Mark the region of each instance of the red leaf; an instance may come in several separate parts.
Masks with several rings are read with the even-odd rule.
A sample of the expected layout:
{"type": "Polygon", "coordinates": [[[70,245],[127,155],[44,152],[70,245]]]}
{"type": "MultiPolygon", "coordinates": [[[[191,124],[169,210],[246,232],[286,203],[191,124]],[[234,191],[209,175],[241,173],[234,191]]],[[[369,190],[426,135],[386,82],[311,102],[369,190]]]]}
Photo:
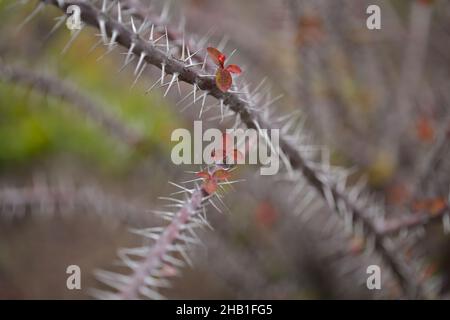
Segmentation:
{"type": "Polygon", "coordinates": [[[430,198],[413,202],[412,209],[416,212],[426,212],[432,215],[434,215],[438,214],[448,206],[447,202],[445,198],[441,197],[437,197],[435,198],[430,198]]]}
{"type": "Polygon", "coordinates": [[[242,71],[239,66],[232,64],[231,64],[226,67],[226,70],[232,73],[239,74],[242,72],[242,71]]]}
{"type": "Polygon", "coordinates": [[[206,180],[203,185],[203,190],[204,190],[209,194],[210,194],[214,193],[217,189],[217,182],[213,180],[206,180]]]}
{"type": "Polygon", "coordinates": [[[232,84],[232,78],[230,72],[224,69],[220,68],[219,68],[216,73],[216,84],[219,89],[223,92],[227,92],[230,88],[232,84]]]}
{"type": "Polygon", "coordinates": [[[205,179],[210,179],[211,177],[211,175],[207,172],[204,171],[196,173],[197,176],[202,178],[205,179]]]}
{"type": "Polygon", "coordinates": [[[212,47],[208,47],[207,50],[211,58],[214,62],[217,65],[223,68],[224,64],[226,58],[224,54],[223,54],[218,50],[217,49],[212,47]]]}
{"type": "Polygon", "coordinates": [[[439,197],[437,198],[431,199],[429,202],[429,208],[430,214],[434,215],[437,214],[444,209],[447,205],[445,198],[439,197]]]}
{"type": "Polygon", "coordinates": [[[230,178],[230,173],[225,170],[221,169],[217,170],[213,173],[213,178],[217,180],[225,180],[230,178]]]}

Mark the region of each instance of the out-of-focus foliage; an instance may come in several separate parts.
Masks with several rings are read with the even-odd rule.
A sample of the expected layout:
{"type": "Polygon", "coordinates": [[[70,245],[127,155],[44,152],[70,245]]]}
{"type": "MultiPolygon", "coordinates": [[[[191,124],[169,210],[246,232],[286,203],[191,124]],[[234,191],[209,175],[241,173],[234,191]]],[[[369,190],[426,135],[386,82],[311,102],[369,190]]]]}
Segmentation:
{"type": "MultiPolygon", "coordinates": [[[[153,146],[145,152],[152,153],[155,147],[169,152],[170,133],[177,125],[178,115],[167,106],[167,102],[156,94],[146,95],[142,94],[144,89],[142,83],[131,89],[132,78],[129,72],[118,73],[114,60],[110,57],[106,57],[99,63],[98,59],[104,52],[102,48],[90,49],[97,40],[90,34],[82,33],[72,48],[63,54],[61,52],[65,45],[70,31],[63,28],[45,41],[41,41],[52,27],[48,24],[50,13],[40,16],[18,31],[17,27],[24,18],[25,11],[9,8],[10,3],[4,1],[0,8],[0,17],[2,21],[2,58],[11,61],[20,52],[30,57],[24,62],[36,70],[56,74],[73,82],[83,91],[92,93],[93,97],[100,97],[110,108],[109,112],[118,115],[120,119],[143,134],[148,144],[153,146]]],[[[0,170],[14,170],[15,166],[28,166],[42,158],[63,154],[76,157],[105,170],[123,170],[132,164],[138,152],[113,140],[103,131],[63,101],[45,96],[28,88],[0,83],[0,170]]]]}

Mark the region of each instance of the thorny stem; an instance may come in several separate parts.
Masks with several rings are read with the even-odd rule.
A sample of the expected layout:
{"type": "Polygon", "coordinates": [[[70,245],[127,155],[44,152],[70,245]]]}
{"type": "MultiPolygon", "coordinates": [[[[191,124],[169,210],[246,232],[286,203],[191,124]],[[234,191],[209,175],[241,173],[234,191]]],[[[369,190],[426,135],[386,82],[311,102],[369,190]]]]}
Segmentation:
{"type": "MultiPolygon", "coordinates": [[[[146,41],[123,25],[89,3],[82,1],[60,1],[60,6],[57,0],[40,0],[59,7],[65,12],[68,6],[74,4],[79,6],[81,10],[81,17],[84,22],[96,28],[101,28],[99,21],[104,23],[105,32],[110,37],[114,31],[118,34],[116,41],[124,47],[129,48],[133,45],[133,53],[139,56],[145,54],[144,61],[159,68],[165,67],[165,72],[169,74],[177,74],[179,79],[190,84],[195,84],[202,90],[221,101],[233,111],[240,116],[241,121],[249,128],[256,129],[270,129],[270,125],[257,114],[252,111],[247,102],[239,98],[238,94],[228,92],[223,94],[216,86],[214,79],[209,77],[202,77],[199,71],[194,68],[186,68],[184,62],[169,55],[163,50],[146,41]]],[[[334,185],[329,185],[321,180],[318,173],[313,169],[291,143],[281,136],[280,141],[280,149],[287,158],[291,167],[300,170],[308,181],[325,200],[326,198],[325,190],[329,191],[336,203],[341,201],[354,217],[354,219],[360,221],[365,227],[366,232],[375,239],[375,247],[393,271],[405,293],[411,297],[416,297],[420,295],[420,286],[414,282],[407,266],[402,263],[380,235],[373,222],[365,213],[363,208],[355,204],[334,185]]],[[[165,244],[167,239],[171,239],[172,232],[166,234],[161,243],[165,244]]],[[[153,259],[149,259],[146,264],[156,263],[153,259]]],[[[182,217],[186,217],[187,212],[183,211],[182,217]]],[[[174,225],[173,229],[177,230],[174,225]]]]}
{"type": "MultiPolygon", "coordinates": [[[[170,41],[178,46],[180,51],[182,50],[183,40],[183,35],[181,32],[167,26],[164,21],[162,21],[160,17],[154,14],[152,10],[148,7],[144,6],[139,0],[122,0],[121,2],[123,9],[127,10],[126,9],[130,10],[130,14],[135,17],[140,19],[142,21],[149,21],[156,27],[167,30],[167,36],[170,41]]],[[[198,43],[190,40],[190,38],[185,38],[184,40],[186,48],[189,48],[189,52],[192,56],[192,60],[198,62],[203,62],[203,57],[199,55],[203,48],[199,47],[198,43]]],[[[158,36],[164,35],[160,30],[158,36]]],[[[209,67],[208,60],[205,65],[209,67]]]]}
{"type": "Polygon", "coordinates": [[[134,271],[131,281],[122,289],[120,291],[118,295],[120,299],[137,299],[139,295],[140,289],[146,278],[154,270],[160,267],[163,262],[163,258],[168,252],[168,247],[174,243],[189,220],[202,206],[203,196],[204,193],[202,189],[197,189],[192,194],[190,198],[178,212],[164,231],[151,248],[144,261],[143,260],[134,271]]]}

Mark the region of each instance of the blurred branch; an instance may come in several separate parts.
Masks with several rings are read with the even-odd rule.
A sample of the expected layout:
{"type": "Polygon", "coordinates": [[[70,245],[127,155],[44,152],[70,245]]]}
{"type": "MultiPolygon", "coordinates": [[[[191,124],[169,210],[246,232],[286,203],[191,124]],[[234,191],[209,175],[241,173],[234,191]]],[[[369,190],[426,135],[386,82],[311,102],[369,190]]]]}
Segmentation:
{"type": "Polygon", "coordinates": [[[80,212],[94,213],[103,218],[108,216],[125,221],[149,221],[144,214],[146,210],[141,206],[129,203],[126,199],[120,199],[116,196],[103,192],[100,188],[92,186],[76,187],[69,183],[50,185],[46,183],[37,183],[30,187],[20,187],[4,186],[0,188],[0,218],[7,220],[14,220],[22,217],[28,213],[43,215],[53,215],[57,213],[80,212]]]}
{"type": "Polygon", "coordinates": [[[24,86],[30,87],[40,92],[62,100],[72,105],[84,114],[95,123],[102,127],[114,137],[131,148],[135,148],[143,142],[144,138],[132,128],[127,126],[120,120],[107,111],[108,107],[99,102],[95,101],[88,95],[75,88],[73,84],[62,80],[53,76],[40,74],[26,69],[22,67],[7,65],[0,63],[0,80],[24,86]]]}
{"type": "MultiPolygon", "coordinates": [[[[170,252],[174,251],[179,252],[185,252],[184,245],[175,243],[183,238],[186,243],[195,240],[183,235],[188,230],[193,227],[189,225],[202,207],[204,193],[202,189],[196,189],[192,194],[190,198],[184,202],[183,206],[174,214],[169,225],[165,227],[161,234],[156,236],[156,241],[153,246],[144,248],[144,260],[138,263],[127,263],[133,270],[133,274],[125,281],[121,278],[116,277],[120,289],[117,295],[118,299],[137,299],[141,294],[150,298],[159,298],[158,294],[148,287],[154,287],[165,286],[164,276],[164,264],[173,264],[178,265],[182,262],[171,256],[170,252]],[[159,269],[163,269],[159,279],[152,278],[156,276],[159,269]]],[[[144,237],[153,238],[155,233],[149,230],[144,230],[139,231],[144,237]]],[[[123,261],[129,261],[127,256],[123,261]]]]}

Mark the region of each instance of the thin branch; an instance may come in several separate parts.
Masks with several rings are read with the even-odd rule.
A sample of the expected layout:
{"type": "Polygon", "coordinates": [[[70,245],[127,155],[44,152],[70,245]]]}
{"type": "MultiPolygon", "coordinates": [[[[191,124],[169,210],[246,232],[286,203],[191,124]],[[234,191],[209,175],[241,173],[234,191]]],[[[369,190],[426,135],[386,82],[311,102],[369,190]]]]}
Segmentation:
{"type": "Polygon", "coordinates": [[[102,217],[111,216],[117,219],[131,221],[149,221],[144,217],[145,207],[129,203],[124,199],[120,199],[116,196],[106,193],[98,187],[90,186],[75,187],[69,183],[53,185],[40,183],[27,187],[20,187],[4,186],[0,188],[0,218],[7,220],[12,220],[20,218],[28,213],[43,215],[51,215],[56,213],[79,212],[95,213],[102,217]]]}
{"type": "Polygon", "coordinates": [[[190,198],[183,205],[173,218],[170,223],[158,237],[156,241],[148,251],[144,260],[137,265],[129,281],[120,290],[117,297],[120,299],[138,299],[140,294],[144,294],[151,289],[145,288],[146,279],[153,275],[157,269],[162,268],[164,264],[173,264],[177,265],[177,263],[168,258],[170,253],[170,248],[181,238],[186,226],[202,207],[203,199],[203,191],[197,188],[192,194],[190,198]]]}

